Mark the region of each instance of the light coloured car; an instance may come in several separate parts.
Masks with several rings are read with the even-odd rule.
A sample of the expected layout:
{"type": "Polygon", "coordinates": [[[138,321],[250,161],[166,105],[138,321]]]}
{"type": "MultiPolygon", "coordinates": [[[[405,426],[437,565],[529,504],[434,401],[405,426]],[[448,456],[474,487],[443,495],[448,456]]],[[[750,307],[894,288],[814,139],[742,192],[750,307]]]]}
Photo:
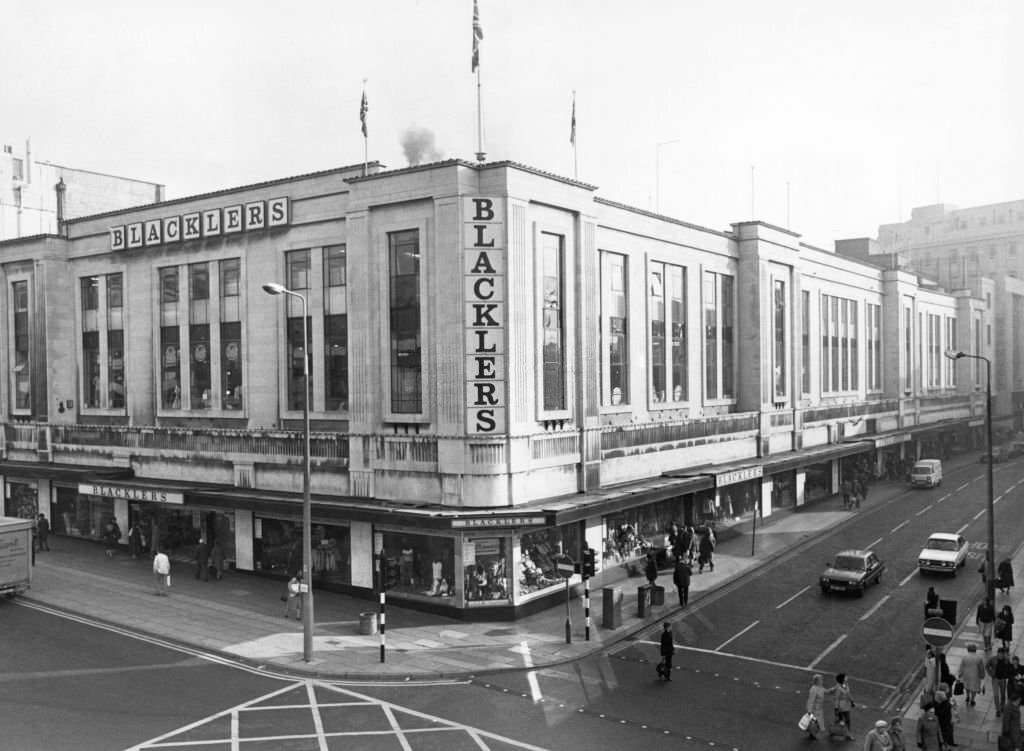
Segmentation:
{"type": "Polygon", "coordinates": [[[933,533],[919,554],[918,561],[918,567],[920,572],[948,573],[955,576],[958,568],[965,566],[969,545],[964,537],[955,533],[933,533]]]}
{"type": "Polygon", "coordinates": [[[872,550],[850,549],[838,552],[833,561],[826,564],[826,568],[819,578],[819,585],[823,595],[827,595],[831,592],[856,592],[860,597],[871,583],[879,583],[885,565],[872,550]]]}

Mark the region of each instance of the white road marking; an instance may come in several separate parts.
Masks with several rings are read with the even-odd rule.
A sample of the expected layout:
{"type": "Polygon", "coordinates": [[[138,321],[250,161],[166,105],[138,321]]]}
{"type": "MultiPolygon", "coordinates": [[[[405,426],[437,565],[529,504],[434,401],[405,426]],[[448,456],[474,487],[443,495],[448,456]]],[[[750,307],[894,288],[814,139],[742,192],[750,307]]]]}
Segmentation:
{"type": "Polygon", "coordinates": [[[894,533],[909,523],[909,520],[906,520],[901,523],[895,527],[890,530],[890,533],[894,533]]]}
{"type": "Polygon", "coordinates": [[[952,497],[952,494],[948,493],[937,499],[936,504],[941,503],[951,497],[952,497]]]}
{"type": "Polygon", "coordinates": [[[961,534],[968,528],[969,524],[970,523],[967,523],[957,530],[956,529],[956,534],[961,534]]]}
{"type": "Polygon", "coordinates": [[[910,572],[904,579],[900,581],[898,586],[903,586],[915,576],[918,574],[918,570],[915,569],[910,572]]]}
{"type": "Polygon", "coordinates": [[[883,538],[881,537],[870,543],[867,547],[868,549],[872,549],[882,542],[883,538]]]}
{"type": "Polygon", "coordinates": [[[755,620],[755,621],[729,639],[727,640],[717,647],[715,651],[719,651],[727,645],[747,632],[759,624],[760,620],[755,620]]]}
{"type": "Polygon", "coordinates": [[[890,599],[890,595],[885,595],[870,609],[863,615],[859,619],[859,621],[864,621],[876,612],[880,608],[881,608],[888,599],[890,599]]]}
{"type": "Polygon", "coordinates": [[[917,511],[916,516],[920,516],[932,509],[934,504],[929,504],[918,512],[917,511]]]}
{"type": "Polygon", "coordinates": [[[775,609],[778,610],[791,602],[810,589],[810,585],[808,585],[778,605],[777,605],[775,609]]]}
{"type": "Polygon", "coordinates": [[[982,515],[986,513],[986,509],[983,509],[973,516],[972,521],[974,521],[981,517],[982,515]]]}
{"type": "Polygon", "coordinates": [[[957,488],[955,492],[959,493],[960,492],[966,489],[970,484],[970,482],[966,482],[957,488]]]}
{"type": "MultiPolygon", "coordinates": [[[[307,700],[309,704],[309,708],[313,719],[315,731],[319,746],[319,751],[329,751],[325,734],[325,730],[317,699],[314,685],[312,681],[307,681],[306,686],[307,700]]],[[[399,739],[404,742],[404,738],[399,734],[399,739]]],[[[232,739],[233,744],[236,741],[232,739]]]]}
{"type": "Polygon", "coordinates": [[[844,634],[839,637],[821,653],[808,665],[808,669],[813,669],[831,652],[843,641],[847,638],[847,634],[844,634]]]}

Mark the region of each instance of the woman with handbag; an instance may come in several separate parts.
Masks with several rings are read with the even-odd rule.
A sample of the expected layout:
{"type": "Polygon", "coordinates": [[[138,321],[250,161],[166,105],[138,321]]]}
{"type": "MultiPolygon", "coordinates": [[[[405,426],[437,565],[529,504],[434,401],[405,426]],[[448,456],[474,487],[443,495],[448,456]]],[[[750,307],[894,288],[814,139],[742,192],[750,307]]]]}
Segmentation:
{"type": "Polygon", "coordinates": [[[834,688],[825,689],[823,685],[823,678],[821,674],[814,674],[805,706],[805,717],[810,714],[810,721],[805,729],[809,738],[816,739],[821,726],[821,721],[824,714],[824,703],[826,695],[834,692],[834,688]]]}

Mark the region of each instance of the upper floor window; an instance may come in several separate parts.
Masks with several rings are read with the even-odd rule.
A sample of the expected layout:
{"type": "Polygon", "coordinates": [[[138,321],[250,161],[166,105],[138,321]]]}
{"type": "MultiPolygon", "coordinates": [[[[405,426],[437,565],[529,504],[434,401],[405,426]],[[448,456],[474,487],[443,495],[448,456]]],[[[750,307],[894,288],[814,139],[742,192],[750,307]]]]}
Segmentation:
{"type": "Polygon", "coordinates": [[[809,394],[811,390],[811,335],[810,331],[811,315],[811,296],[808,290],[801,291],[802,307],[801,348],[801,394],[809,394]]]}
{"type": "Polygon", "coordinates": [[[778,398],[785,397],[788,392],[787,352],[788,354],[787,337],[788,304],[786,290],[786,284],[784,280],[775,280],[773,286],[773,373],[774,395],[778,398]]]}
{"type": "Polygon", "coordinates": [[[734,277],[707,270],[704,274],[703,300],[705,371],[705,395],[707,399],[733,398],[734,394],[734,291],[734,277]]]}
{"type": "Polygon", "coordinates": [[[881,305],[872,304],[868,303],[866,308],[866,388],[870,391],[882,391],[882,369],[881,365],[882,347],[881,316],[881,305]]]}
{"type": "Polygon", "coordinates": [[[566,376],[565,367],[564,282],[564,240],[562,236],[543,232],[541,236],[542,286],[541,314],[542,322],[542,386],[544,410],[562,410],[566,408],[565,380],[566,376]]]}
{"type": "Polygon", "coordinates": [[[423,412],[422,395],[422,353],[420,275],[420,247],[418,230],[407,230],[388,234],[389,254],[390,359],[391,384],[390,395],[391,411],[397,414],[417,414],[423,412]]]}
{"type": "Polygon", "coordinates": [[[30,354],[30,336],[29,293],[27,281],[14,281],[11,286],[13,313],[13,360],[14,366],[11,374],[14,409],[27,410],[31,408],[31,386],[32,364],[30,354]]]}
{"type": "Polygon", "coordinates": [[[627,278],[627,260],[625,256],[617,253],[601,251],[601,318],[600,323],[602,382],[602,404],[611,406],[630,403],[629,378],[628,311],[627,278]]]}
{"type": "Polygon", "coordinates": [[[822,346],[821,350],[822,366],[821,380],[823,393],[858,390],[858,318],[856,301],[823,294],[821,298],[821,308],[822,346]]]}
{"type": "Polygon", "coordinates": [[[347,262],[345,245],[326,246],[323,251],[324,283],[324,354],[325,408],[329,411],[349,409],[347,333],[347,262]]]}

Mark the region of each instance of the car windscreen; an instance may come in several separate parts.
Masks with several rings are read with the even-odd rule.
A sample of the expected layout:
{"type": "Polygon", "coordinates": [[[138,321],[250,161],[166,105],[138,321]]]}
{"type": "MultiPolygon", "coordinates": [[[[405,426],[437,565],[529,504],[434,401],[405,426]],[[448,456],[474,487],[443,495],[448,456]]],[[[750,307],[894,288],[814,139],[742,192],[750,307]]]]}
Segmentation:
{"type": "Polygon", "coordinates": [[[833,567],[840,570],[860,571],[865,568],[864,562],[863,558],[850,556],[838,556],[833,567]]]}
{"type": "Polygon", "coordinates": [[[930,539],[926,546],[928,549],[946,551],[957,551],[957,546],[956,542],[952,540],[934,539],[930,539]]]}

